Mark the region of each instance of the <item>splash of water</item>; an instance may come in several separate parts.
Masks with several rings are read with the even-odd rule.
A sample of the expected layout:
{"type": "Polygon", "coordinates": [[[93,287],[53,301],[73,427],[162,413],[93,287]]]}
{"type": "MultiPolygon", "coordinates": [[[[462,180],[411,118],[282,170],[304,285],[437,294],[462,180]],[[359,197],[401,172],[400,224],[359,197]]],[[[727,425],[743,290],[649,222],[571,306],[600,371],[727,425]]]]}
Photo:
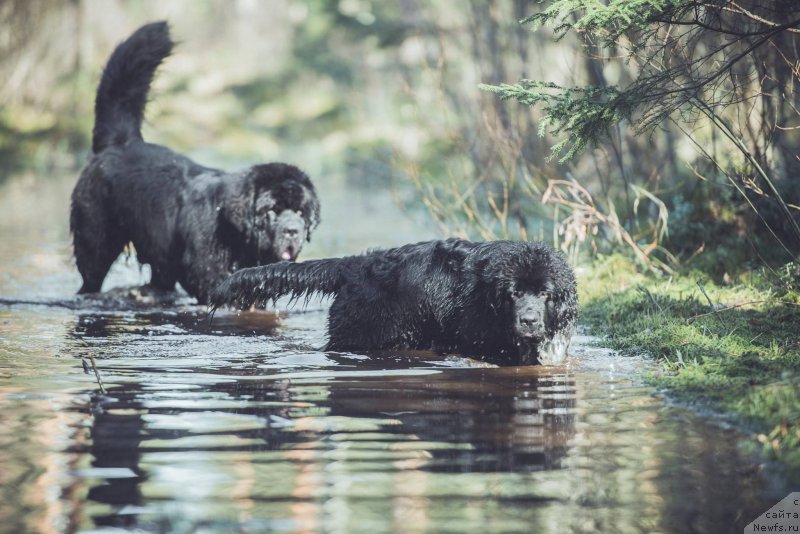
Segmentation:
{"type": "Polygon", "coordinates": [[[575,332],[575,327],[572,325],[557,332],[549,339],[542,343],[539,347],[539,363],[543,365],[560,365],[566,359],[567,353],[571,339],[575,332]]]}

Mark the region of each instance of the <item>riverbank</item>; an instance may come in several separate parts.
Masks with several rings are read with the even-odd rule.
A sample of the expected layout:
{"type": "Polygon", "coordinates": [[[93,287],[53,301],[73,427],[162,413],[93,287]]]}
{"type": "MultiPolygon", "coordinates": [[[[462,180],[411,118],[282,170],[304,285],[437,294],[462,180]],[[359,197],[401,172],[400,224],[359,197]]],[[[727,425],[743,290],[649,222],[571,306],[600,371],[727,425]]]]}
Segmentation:
{"type": "Polygon", "coordinates": [[[751,274],[735,284],[717,285],[698,274],[657,278],[636,273],[627,260],[611,256],[578,273],[581,296],[581,322],[590,327],[593,334],[606,337],[606,345],[625,354],[645,353],[659,362],[660,371],[650,374],[649,381],[665,389],[668,396],[730,419],[754,435],[750,446],[763,449],[767,456],[786,465],[793,479],[800,479],[800,270],[797,266],[751,274]]]}

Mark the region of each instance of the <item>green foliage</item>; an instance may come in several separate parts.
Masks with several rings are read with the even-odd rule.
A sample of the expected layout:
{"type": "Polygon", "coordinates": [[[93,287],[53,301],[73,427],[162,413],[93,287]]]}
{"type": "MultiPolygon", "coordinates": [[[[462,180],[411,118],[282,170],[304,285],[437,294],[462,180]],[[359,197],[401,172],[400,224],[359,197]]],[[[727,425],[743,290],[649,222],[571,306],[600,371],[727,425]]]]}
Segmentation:
{"type": "MultiPolygon", "coordinates": [[[[556,136],[565,132],[567,137],[553,146],[553,155],[561,155],[562,162],[570,159],[608,134],[610,128],[623,120],[630,120],[638,134],[650,131],[681,109],[689,114],[682,118],[691,121],[697,112],[715,114],[705,99],[708,95],[713,100],[717,91],[716,83],[742,56],[726,62],[714,52],[692,61],[691,57],[677,60],[668,56],[679,49],[679,40],[660,34],[672,24],[689,26],[689,30],[682,34],[682,45],[688,48],[690,41],[699,39],[699,31],[705,27],[696,20],[691,9],[697,3],[689,0],[613,0],[606,5],[595,0],[551,0],[547,8],[522,20],[536,28],[550,24],[559,40],[572,31],[584,36],[588,43],[597,42],[611,50],[621,50],[627,61],[635,60],[641,66],[633,81],[624,87],[613,85],[598,87],[564,87],[542,81],[522,80],[517,84],[481,85],[482,89],[494,92],[504,99],[512,98],[528,105],[541,105],[546,115],[540,126],[540,136],[549,131],[556,136]],[[696,109],[684,109],[687,104],[695,105],[696,109]]],[[[715,9],[714,3],[708,3],[707,9],[715,9]]],[[[753,47],[766,43],[763,38],[753,47]]],[[[720,51],[728,47],[722,44],[720,51]]]]}
{"type": "Polygon", "coordinates": [[[743,246],[748,239],[757,240],[756,235],[748,236],[743,234],[747,224],[747,213],[742,209],[735,209],[737,205],[732,197],[735,192],[731,188],[717,187],[702,182],[694,188],[683,187],[669,199],[670,208],[669,235],[668,244],[673,252],[681,259],[684,267],[701,271],[720,281],[724,276],[755,268],[758,260],[752,256],[752,247],[743,246]]]}
{"type": "MultiPolygon", "coordinates": [[[[800,192],[788,182],[797,172],[796,135],[792,131],[800,111],[797,70],[797,41],[800,24],[800,3],[783,0],[764,2],[746,0],[730,5],[714,0],[548,0],[541,11],[521,20],[535,28],[551,26],[558,41],[572,34],[581,41],[587,56],[624,69],[611,82],[590,68],[584,84],[573,87],[525,78],[516,84],[483,84],[481,88],[540,110],[539,133],[542,137],[549,133],[557,137],[550,154],[564,164],[591,146],[612,147],[621,168],[620,177],[628,190],[631,170],[623,168],[622,149],[614,145],[613,135],[629,124],[635,135],[648,134],[649,140],[666,141],[660,131],[673,124],[712,166],[714,175],[724,178],[724,187],[715,182],[714,195],[726,197],[727,208],[719,210],[716,198],[708,197],[703,205],[676,187],[672,192],[680,210],[685,199],[693,203],[673,220],[687,232],[673,241],[700,251],[704,243],[717,245],[726,232],[714,231],[733,227],[733,236],[741,237],[742,227],[756,227],[750,233],[770,240],[769,253],[759,253],[761,260],[772,261],[771,246],[778,241],[782,261],[796,257],[800,241],[799,215],[789,207],[800,202],[800,192]],[[742,208],[756,215],[744,218],[742,208]],[[757,194],[768,201],[754,201],[757,194]],[[728,196],[725,186],[735,193],[728,196]],[[707,227],[690,228],[699,223],[707,227]]],[[[725,269],[745,266],[741,259],[759,247],[758,240],[721,243],[727,254],[725,269]]],[[[675,141],[666,142],[674,162],[675,141]]]]}
{"type": "Polygon", "coordinates": [[[601,39],[607,44],[614,44],[625,33],[633,29],[646,30],[653,17],[662,12],[668,6],[685,5],[690,3],[686,0],[612,0],[606,5],[597,0],[554,0],[545,10],[522,19],[521,24],[530,23],[533,29],[548,25],[552,26],[557,38],[562,38],[571,31],[585,32],[601,39]]]}
{"type": "MultiPolygon", "coordinates": [[[[587,146],[596,144],[609,133],[609,129],[624,120],[631,120],[633,112],[654,99],[651,90],[655,85],[648,80],[640,80],[623,90],[616,86],[590,87],[565,87],[552,83],[525,79],[516,84],[480,85],[481,89],[497,93],[503,99],[515,99],[526,105],[541,105],[545,116],[539,124],[539,133],[542,137],[548,132],[557,136],[565,132],[566,137],[553,146],[551,157],[561,155],[560,161],[565,162],[584,150],[587,146]]],[[[534,29],[550,24],[559,40],[572,30],[588,35],[614,47],[624,34],[634,31],[646,32],[653,18],[674,2],[663,0],[615,0],[606,5],[596,0],[553,0],[547,8],[522,20],[521,23],[530,23],[534,29]]],[[[638,125],[639,129],[646,130],[664,118],[661,114],[638,125]]]]}
{"type": "Polygon", "coordinates": [[[502,84],[497,86],[481,84],[479,88],[499,94],[502,100],[513,99],[527,105],[541,105],[545,115],[539,123],[539,135],[543,136],[548,132],[557,135],[565,132],[567,137],[553,145],[550,159],[559,154],[563,154],[559,161],[564,162],[570,159],[589,145],[598,143],[600,139],[608,135],[608,129],[625,119],[629,119],[636,106],[636,101],[633,94],[622,92],[613,87],[597,87],[577,88],[563,87],[553,83],[535,81],[525,79],[514,85],[502,84]]]}

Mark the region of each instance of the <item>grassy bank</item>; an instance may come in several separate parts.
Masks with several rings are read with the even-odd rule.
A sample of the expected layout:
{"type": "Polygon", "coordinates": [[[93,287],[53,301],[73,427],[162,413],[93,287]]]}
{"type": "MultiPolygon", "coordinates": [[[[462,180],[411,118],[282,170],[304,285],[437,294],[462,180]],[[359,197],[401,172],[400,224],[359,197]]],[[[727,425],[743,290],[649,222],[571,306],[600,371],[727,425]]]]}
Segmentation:
{"type": "Polygon", "coordinates": [[[671,397],[733,417],[741,427],[754,433],[754,446],[764,447],[769,456],[782,461],[792,471],[792,478],[800,479],[800,268],[790,266],[780,270],[753,273],[737,284],[720,286],[708,281],[700,274],[658,278],[637,273],[626,259],[612,257],[600,260],[579,275],[582,306],[582,323],[591,327],[594,333],[606,336],[610,346],[625,354],[644,353],[658,360],[661,370],[649,378],[655,385],[666,388],[671,397]]]}

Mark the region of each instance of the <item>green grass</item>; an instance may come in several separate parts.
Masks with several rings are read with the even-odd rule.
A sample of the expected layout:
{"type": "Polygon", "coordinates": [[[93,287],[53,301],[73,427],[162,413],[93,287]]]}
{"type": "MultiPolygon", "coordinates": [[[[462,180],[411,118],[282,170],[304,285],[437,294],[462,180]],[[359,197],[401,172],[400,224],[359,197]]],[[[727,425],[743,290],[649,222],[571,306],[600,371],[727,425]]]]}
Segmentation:
{"type": "Polygon", "coordinates": [[[687,274],[662,278],[638,274],[627,260],[616,256],[601,259],[579,275],[582,323],[588,325],[596,334],[605,335],[609,345],[624,354],[644,353],[660,363],[660,371],[651,375],[648,380],[679,400],[731,416],[744,428],[753,432],[753,444],[760,445],[772,457],[784,463],[795,477],[800,476],[800,271],[797,266],[788,266],[781,270],[750,273],[734,285],[719,286],[705,280],[702,274],[687,274]]]}

